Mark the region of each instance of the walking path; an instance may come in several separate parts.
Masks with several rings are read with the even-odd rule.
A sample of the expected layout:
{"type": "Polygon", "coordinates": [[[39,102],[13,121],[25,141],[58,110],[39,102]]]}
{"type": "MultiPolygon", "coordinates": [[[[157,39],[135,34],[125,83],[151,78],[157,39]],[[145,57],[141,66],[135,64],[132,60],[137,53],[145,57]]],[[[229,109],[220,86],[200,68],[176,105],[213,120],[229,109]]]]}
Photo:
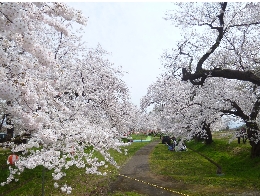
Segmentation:
{"type": "Polygon", "coordinates": [[[110,192],[114,192],[118,191],[125,192],[129,192],[133,191],[142,194],[152,196],[174,196],[185,195],[174,190],[174,188],[178,183],[167,180],[160,176],[154,175],[150,172],[149,165],[149,155],[152,151],[155,146],[160,142],[159,140],[151,142],[147,145],[143,147],[138,151],[135,154],[120,170],[120,174],[117,180],[110,185],[110,192]]]}

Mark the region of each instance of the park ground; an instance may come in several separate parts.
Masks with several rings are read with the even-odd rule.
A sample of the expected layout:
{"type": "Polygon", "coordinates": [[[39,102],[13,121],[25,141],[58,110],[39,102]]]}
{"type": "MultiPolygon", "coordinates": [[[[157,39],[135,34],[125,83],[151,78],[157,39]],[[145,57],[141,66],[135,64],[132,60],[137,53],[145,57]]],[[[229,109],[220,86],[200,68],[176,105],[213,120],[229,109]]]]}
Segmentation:
{"type": "MultiPolygon", "coordinates": [[[[216,174],[217,167],[199,154],[191,150],[183,152],[177,152],[169,151],[167,147],[161,143],[159,137],[154,137],[153,140],[156,144],[148,155],[148,165],[150,177],[144,178],[140,182],[140,186],[144,186],[144,183],[152,187],[156,187],[161,190],[165,187],[160,187],[158,184],[149,182],[151,176],[159,181],[161,180],[165,182],[166,190],[169,194],[176,195],[189,195],[200,196],[207,195],[220,196],[224,195],[245,196],[253,196],[260,195],[260,172],[260,158],[250,159],[250,146],[248,143],[244,144],[238,144],[236,140],[231,140],[232,136],[232,132],[215,132],[213,138],[214,142],[210,145],[206,145],[202,142],[188,142],[187,146],[197,151],[218,163],[222,168],[222,174],[216,174]],[[171,187],[167,186],[169,182],[173,183],[171,187]]],[[[120,171],[111,166],[103,170],[109,171],[107,176],[86,175],[82,169],[72,168],[67,171],[67,176],[60,182],[70,184],[74,189],[71,195],[95,195],[126,196],[140,196],[149,195],[136,190],[128,190],[130,189],[112,191],[111,187],[121,176],[120,171]]],[[[39,167],[32,170],[28,170],[21,175],[18,182],[13,182],[9,185],[0,188],[0,195],[42,195],[42,186],[44,182],[44,191],[45,195],[61,195],[60,190],[53,187],[53,181],[51,175],[51,171],[46,171],[44,180],[42,180],[43,169],[39,167]]],[[[147,145],[151,145],[151,142],[134,142],[128,149],[128,156],[112,151],[111,152],[118,164],[123,166],[130,162],[138,150],[147,145]]],[[[0,180],[3,181],[8,172],[8,167],[6,164],[6,158],[10,152],[1,150],[1,158],[0,162],[1,170],[0,180]]],[[[145,136],[134,135],[135,139],[145,136]]],[[[126,178],[132,175],[129,174],[122,177],[126,178]]],[[[134,177],[133,181],[139,180],[134,177]]]]}

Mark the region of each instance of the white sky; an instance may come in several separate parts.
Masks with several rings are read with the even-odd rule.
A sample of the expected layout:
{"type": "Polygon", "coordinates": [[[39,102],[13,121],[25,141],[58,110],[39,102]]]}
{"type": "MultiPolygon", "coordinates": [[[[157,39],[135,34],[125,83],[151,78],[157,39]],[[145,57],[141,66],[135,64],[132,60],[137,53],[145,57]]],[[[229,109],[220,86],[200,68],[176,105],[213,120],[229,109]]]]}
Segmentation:
{"type": "Polygon", "coordinates": [[[128,3],[124,2],[82,2],[68,3],[67,4],[77,9],[82,10],[84,16],[88,18],[88,23],[85,29],[84,39],[90,48],[96,47],[99,42],[102,48],[111,53],[110,61],[117,67],[121,66],[124,71],[129,72],[123,78],[129,88],[132,102],[139,106],[140,100],[146,93],[148,86],[153,83],[162,71],[163,69],[160,57],[165,49],[171,49],[176,43],[176,39],[179,38],[180,31],[171,24],[171,22],[163,19],[167,10],[172,10],[174,6],[171,2],[132,2],[128,3]]]}

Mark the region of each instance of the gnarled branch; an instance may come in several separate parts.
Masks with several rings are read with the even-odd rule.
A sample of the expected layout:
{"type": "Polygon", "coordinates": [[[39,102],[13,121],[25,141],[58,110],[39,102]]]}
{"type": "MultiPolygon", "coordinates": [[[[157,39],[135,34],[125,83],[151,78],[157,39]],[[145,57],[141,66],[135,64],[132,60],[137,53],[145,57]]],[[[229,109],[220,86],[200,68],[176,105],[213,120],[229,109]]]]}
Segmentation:
{"type": "Polygon", "coordinates": [[[192,73],[187,71],[186,68],[183,68],[182,71],[183,74],[182,79],[183,81],[187,81],[189,80],[192,84],[199,85],[203,85],[204,82],[207,77],[219,77],[229,79],[234,79],[242,81],[247,81],[257,85],[258,86],[260,86],[260,77],[254,74],[253,71],[243,71],[228,69],[218,69],[208,70],[202,69],[198,72],[192,73]],[[200,80],[201,81],[196,81],[196,80],[200,80]]]}

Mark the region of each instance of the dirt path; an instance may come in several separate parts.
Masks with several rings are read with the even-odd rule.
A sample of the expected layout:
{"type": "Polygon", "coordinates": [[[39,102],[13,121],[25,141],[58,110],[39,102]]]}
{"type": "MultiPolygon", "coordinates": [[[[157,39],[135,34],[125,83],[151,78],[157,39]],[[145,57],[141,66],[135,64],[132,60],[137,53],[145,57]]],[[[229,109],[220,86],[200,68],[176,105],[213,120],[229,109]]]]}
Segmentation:
{"type": "MultiPolygon", "coordinates": [[[[160,176],[156,176],[151,173],[149,169],[149,155],[152,151],[155,146],[160,142],[159,140],[151,142],[147,145],[143,147],[138,151],[136,153],[120,170],[120,174],[117,180],[110,185],[110,192],[122,191],[123,192],[129,192],[133,191],[138,193],[147,195],[152,196],[174,196],[185,195],[178,192],[173,188],[181,185],[175,182],[169,181],[160,176]]],[[[187,187],[182,187],[185,188],[187,187]]]]}

